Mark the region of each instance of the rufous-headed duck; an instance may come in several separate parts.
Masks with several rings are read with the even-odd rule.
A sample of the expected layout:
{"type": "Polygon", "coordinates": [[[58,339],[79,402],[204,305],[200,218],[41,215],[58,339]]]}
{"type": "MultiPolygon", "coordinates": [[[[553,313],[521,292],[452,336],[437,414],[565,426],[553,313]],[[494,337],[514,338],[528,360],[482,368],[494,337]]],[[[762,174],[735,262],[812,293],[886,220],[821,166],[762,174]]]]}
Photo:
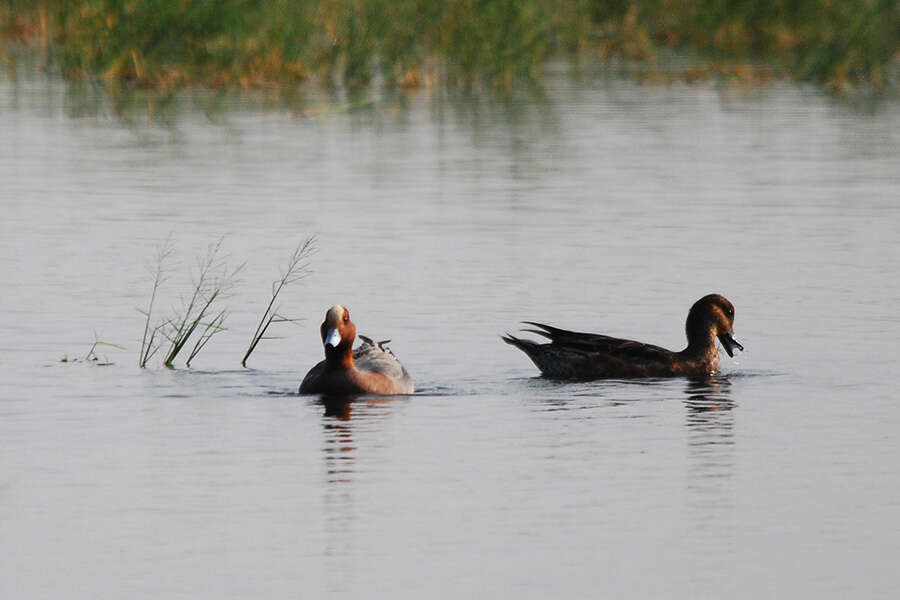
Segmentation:
{"type": "Polygon", "coordinates": [[[720,361],[715,339],[720,340],[730,358],[735,348],[743,351],[743,346],[733,338],[734,307],[730,301],[718,294],[710,294],[700,299],[691,307],[686,321],[687,347],[678,353],[653,345],[597,334],[573,332],[533,322],[524,322],[539,328],[525,330],[547,337],[551,342],[541,344],[507,334],[501,339],[526,353],[546,378],[586,380],[609,378],[662,377],[692,375],[706,375],[719,371],[720,361]]]}
{"type": "Polygon", "coordinates": [[[363,342],[357,349],[352,348],[356,335],[356,327],[350,319],[349,311],[341,305],[335,305],[328,310],[320,329],[326,358],[314,366],[306,375],[300,385],[299,392],[303,394],[347,395],[356,394],[378,394],[382,395],[409,394],[414,393],[414,383],[405,368],[383,342],[376,343],[364,336],[360,336],[363,342]]]}

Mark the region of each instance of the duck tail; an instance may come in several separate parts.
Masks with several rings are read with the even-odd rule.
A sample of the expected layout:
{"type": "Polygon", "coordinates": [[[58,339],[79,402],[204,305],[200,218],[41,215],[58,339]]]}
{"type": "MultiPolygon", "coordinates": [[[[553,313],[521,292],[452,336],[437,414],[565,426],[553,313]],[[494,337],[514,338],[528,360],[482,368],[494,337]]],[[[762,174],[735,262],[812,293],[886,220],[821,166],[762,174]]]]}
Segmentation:
{"type": "Polygon", "coordinates": [[[552,369],[548,370],[549,366],[546,357],[546,350],[551,344],[543,344],[527,339],[518,338],[508,333],[500,337],[503,341],[521,350],[538,368],[543,375],[553,375],[552,369]]]}
{"type": "Polygon", "coordinates": [[[530,350],[539,345],[536,342],[529,340],[516,337],[508,333],[504,335],[500,336],[503,341],[518,348],[530,356],[530,350]]]}

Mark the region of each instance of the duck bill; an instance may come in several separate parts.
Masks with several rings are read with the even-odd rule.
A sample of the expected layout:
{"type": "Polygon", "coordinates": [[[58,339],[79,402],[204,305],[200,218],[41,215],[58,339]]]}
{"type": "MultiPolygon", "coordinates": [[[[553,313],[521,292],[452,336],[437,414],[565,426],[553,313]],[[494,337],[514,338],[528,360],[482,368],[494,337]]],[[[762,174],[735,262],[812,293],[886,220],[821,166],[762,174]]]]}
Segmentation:
{"type": "Polygon", "coordinates": [[[745,350],[739,342],[736,341],[731,333],[725,333],[718,336],[720,341],[729,357],[733,357],[733,353],[735,348],[741,351],[745,350]]]}
{"type": "Polygon", "coordinates": [[[332,329],[328,331],[325,341],[325,346],[329,346],[335,349],[341,342],[341,338],[340,334],[337,329],[332,329]]]}

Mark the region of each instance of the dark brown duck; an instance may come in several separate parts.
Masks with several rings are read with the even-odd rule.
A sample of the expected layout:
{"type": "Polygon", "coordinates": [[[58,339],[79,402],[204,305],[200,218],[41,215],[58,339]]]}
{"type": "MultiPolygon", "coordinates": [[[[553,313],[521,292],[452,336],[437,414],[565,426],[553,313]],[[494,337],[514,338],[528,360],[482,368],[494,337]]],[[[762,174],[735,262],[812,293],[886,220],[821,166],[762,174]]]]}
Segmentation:
{"type": "Polygon", "coordinates": [[[733,338],[734,307],[731,302],[719,294],[710,294],[695,302],[689,312],[686,323],[687,347],[677,352],[649,344],[597,334],[573,332],[534,322],[524,322],[537,328],[525,330],[548,338],[551,343],[539,343],[507,334],[501,339],[526,353],[546,378],[582,380],[612,378],[663,377],[693,375],[707,375],[719,371],[720,362],[715,340],[720,340],[730,358],[735,348],[743,351],[743,346],[733,338]]]}

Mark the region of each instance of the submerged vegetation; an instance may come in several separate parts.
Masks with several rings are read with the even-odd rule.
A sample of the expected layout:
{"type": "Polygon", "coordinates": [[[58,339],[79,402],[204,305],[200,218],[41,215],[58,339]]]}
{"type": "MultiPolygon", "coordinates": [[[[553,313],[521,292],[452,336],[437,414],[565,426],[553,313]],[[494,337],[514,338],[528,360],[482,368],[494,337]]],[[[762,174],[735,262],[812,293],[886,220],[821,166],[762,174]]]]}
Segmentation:
{"type": "Polygon", "coordinates": [[[87,352],[84,357],[77,357],[69,358],[67,354],[60,359],[60,363],[75,363],[84,362],[96,366],[112,366],[113,364],[106,356],[102,360],[96,353],[98,347],[114,348],[120,350],[125,350],[123,346],[101,340],[98,333],[94,331],[94,341],[87,352]]]}
{"type": "Polygon", "coordinates": [[[616,57],[653,64],[662,49],[671,48],[699,55],[704,64],[693,72],[701,75],[722,73],[751,78],[757,69],[789,75],[837,89],[863,86],[878,89],[897,84],[900,56],[900,4],[895,0],[577,0],[267,0],[0,0],[0,43],[0,62],[12,64],[8,47],[20,41],[46,49],[47,60],[67,78],[104,77],[111,81],[165,89],[197,84],[216,87],[289,86],[310,79],[326,85],[365,86],[376,80],[404,87],[481,82],[504,87],[535,78],[549,55],[565,55],[577,61],[587,56],[616,57]]]}

